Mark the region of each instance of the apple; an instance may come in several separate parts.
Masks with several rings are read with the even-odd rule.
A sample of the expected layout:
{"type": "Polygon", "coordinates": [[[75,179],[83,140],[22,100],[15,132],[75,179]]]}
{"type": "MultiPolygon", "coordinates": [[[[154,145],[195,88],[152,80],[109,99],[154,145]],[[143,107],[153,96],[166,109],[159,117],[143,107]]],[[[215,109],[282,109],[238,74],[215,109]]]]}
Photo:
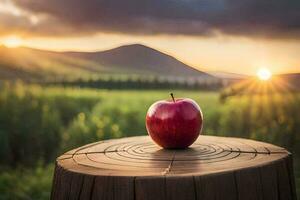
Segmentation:
{"type": "Polygon", "coordinates": [[[203,125],[203,115],[199,106],[194,100],[187,98],[181,98],[175,99],[172,93],[171,94],[172,100],[164,100],[158,101],[151,105],[147,112],[146,119],[146,128],[148,133],[153,140],[160,146],[164,148],[171,149],[175,149],[186,148],[192,144],[198,137],[202,129],[203,125]]]}

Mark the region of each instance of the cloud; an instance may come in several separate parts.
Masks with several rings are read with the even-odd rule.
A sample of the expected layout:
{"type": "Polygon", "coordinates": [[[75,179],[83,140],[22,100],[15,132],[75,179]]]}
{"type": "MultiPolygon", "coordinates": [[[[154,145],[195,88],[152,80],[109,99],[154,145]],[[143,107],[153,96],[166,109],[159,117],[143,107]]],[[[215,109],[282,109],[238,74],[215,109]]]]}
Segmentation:
{"type": "Polygon", "coordinates": [[[12,15],[10,20],[7,16],[0,15],[0,22],[5,17],[7,28],[13,30],[19,30],[29,34],[52,35],[71,35],[90,34],[102,32],[116,32],[132,34],[177,34],[188,35],[211,36],[221,33],[225,34],[246,36],[300,38],[300,0],[235,0],[89,0],[85,1],[81,0],[11,0],[19,9],[23,10],[27,13],[37,16],[43,16],[43,20],[33,26],[30,20],[26,22],[21,17],[17,17],[12,15]],[[27,22],[28,26],[24,26],[27,22]]]}

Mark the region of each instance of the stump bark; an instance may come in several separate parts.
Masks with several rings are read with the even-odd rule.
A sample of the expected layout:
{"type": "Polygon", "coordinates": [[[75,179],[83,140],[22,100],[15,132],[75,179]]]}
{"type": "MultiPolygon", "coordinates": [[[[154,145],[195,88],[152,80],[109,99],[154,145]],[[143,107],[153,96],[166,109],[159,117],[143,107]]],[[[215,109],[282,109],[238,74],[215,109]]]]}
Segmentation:
{"type": "Polygon", "coordinates": [[[283,148],[271,144],[250,140],[237,138],[206,136],[200,136],[196,142],[189,148],[184,150],[165,150],[154,144],[148,136],[142,136],[96,142],[70,151],[57,158],[52,188],[51,199],[82,199],[86,200],[93,199],[152,200],[168,199],[195,200],[297,200],[296,196],[291,153],[283,148]]]}

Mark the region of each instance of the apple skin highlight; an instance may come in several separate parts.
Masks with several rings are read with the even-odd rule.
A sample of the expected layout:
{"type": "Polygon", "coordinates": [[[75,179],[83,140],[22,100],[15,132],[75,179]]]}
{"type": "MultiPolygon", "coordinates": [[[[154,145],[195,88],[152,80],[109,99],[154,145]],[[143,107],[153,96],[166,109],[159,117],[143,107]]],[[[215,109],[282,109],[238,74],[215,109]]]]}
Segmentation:
{"type": "Polygon", "coordinates": [[[186,98],[184,99],[174,99],[170,101],[166,100],[158,101],[151,105],[147,113],[146,118],[146,124],[147,132],[156,143],[160,146],[164,148],[171,149],[180,149],[189,147],[196,140],[200,134],[203,126],[203,115],[199,106],[194,100],[186,98]]]}

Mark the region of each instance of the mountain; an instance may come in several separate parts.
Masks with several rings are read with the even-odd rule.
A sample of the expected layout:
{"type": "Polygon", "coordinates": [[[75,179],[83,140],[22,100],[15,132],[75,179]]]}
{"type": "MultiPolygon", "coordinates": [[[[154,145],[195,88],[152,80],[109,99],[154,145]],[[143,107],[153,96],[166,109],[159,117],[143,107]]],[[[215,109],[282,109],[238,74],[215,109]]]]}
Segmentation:
{"type": "Polygon", "coordinates": [[[28,80],[43,80],[72,79],[96,77],[106,75],[132,76],[132,75],[149,77],[154,76],[173,78],[197,78],[202,79],[215,80],[216,78],[208,74],[191,67],[171,56],[149,47],[139,44],[132,44],[118,47],[110,50],[94,52],[58,52],[41,50],[22,47],[20,48],[7,48],[4,46],[0,46],[0,79],[14,79],[18,78],[28,80]]]}

